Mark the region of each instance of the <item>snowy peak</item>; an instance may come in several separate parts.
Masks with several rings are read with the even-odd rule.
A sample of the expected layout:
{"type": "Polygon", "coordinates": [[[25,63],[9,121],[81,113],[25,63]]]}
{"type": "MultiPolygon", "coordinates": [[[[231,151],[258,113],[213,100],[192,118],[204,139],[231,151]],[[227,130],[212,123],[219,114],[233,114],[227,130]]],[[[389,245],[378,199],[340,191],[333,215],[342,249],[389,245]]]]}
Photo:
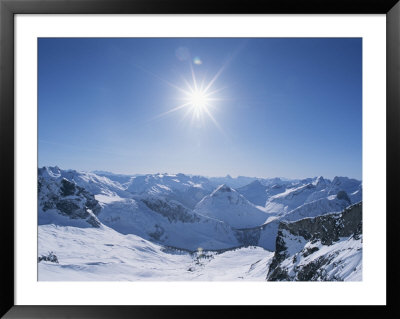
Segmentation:
{"type": "Polygon", "coordinates": [[[323,199],[328,199],[332,196],[334,196],[341,200],[348,202],[348,205],[361,201],[362,192],[361,187],[361,182],[357,180],[344,177],[335,177],[332,182],[328,179],[325,179],[321,176],[310,179],[305,179],[293,185],[287,185],[285,190],[275,195],[269,197],[265,205],[267,212],[281,215],[286,214],[304,204],[309,203],[323,199]]]}
{"type": "Polygon", "coordinates": [[[267,218],[267,215],[235,190],[224,184],[217,187],[211,194],[204,197],[196,206],[194,212],[208,217],[217,219],[224,222],[233,227],[240,228],[255,227],[263,224],[267,218]]]}
{"type": "Polygon", "coordinates": [[[108,177],[102,176],[97,175],[93,173],[73,170],[64,170],[60,169],[56,166],[57,167],[43,167],[38,169],[38,178],[46,180],[50,183],[55,182],[64,178],[72,182],[85,189],[94,195],[103,194],[109,195],[113,195],[117,194],[122,196],[126,196],[123,186],[118,182],[110,180],[108,177]]]}
{"type": "Polygon", "coordinates": [[[315,179],[312,184],[318,188],[325,188],[327,185],[327,183],[325,179],[321,176],[320,176],[315,179]]]}
{"type": "Polygon", "coordinates": [[[276,195],[275,198],[282,198],[291,199],[302,194],[311,192],[315,190],[315,185],[311,183],[309,183],[298,187],[289,189],[285,192],[281,194],[276,195]]]}
{"type": "MultiPolygon", "coordinates": [[[[241,194],[252,203],[256,205],[263,206],[265,205],[266,201],[271,194],[271,192],[266,193],[268,188],[269,190],[271,186],[266,186],[262,184],[259,180],[256,180],[247,185],[237,189],[237,191],[241,194]]],[[[272,195],[276,194],[280,190],[272,190],[272,195]]]]}
{"type": "Polygon", "coordinates": [[[46,166],[39,169],[39,176],[44,176],[50,178],[59,178],[61,175],[61,171],[59,167],[57,166],[52,167],[50,166],[46,166]]]}
{"type": "Polygon", "coordinates": [[[257,179],[255,177],[251,177],[239,176],[235,178],[234,178],[229,175],[225,176],[227,177],[211,177],[207,179],[215,186],[217,186],[221,184],[225,184],[231,187],[236,189],[244,186],[247,185],[257,179]]]}
{"type": "Polygon", "coordinates": [[[313,194],[316,190],[316,186],[310,183],[293,188],[289,188],[282,192],[270,197],[266,203],[265,207],[267,212],[277,214],[284,214],[300,206],[306,202],[307,198],[313,194]]]}
{"type": "Polygon", "coordinates": [[[244,186],[236,190],[247,191],[256,190],[260,189],[264,189],[264,192],[267,187],[260,182],[261,181],[257,179],[247,185],[244,186]]]}
{"type": "MultiPolygon", "coordinates": [[[[233,205],[247,205],[252,206],[252,205],[244,196],[240,194],[235,190],[231,188],[225,184],[223,184],[219,186],[208,196],[212,199],[212,202],[219,202],[220,204],[233,205]]],[[[207,198],[206,196],[202,201],[207,198]]]]}
{"type": "Polygon", "coordinates": [[[220,194],[233,192],[233,189],[232,189],[228,186],[225,184],[223,184],[218,187],[212,192],[211,196],[219,196],[220,194]]]}
{"type": "Polygon", "coordinates": [[[174,190],[178,190],[183,191],[188,189],[192,187],[212,190],[212,187],[207,179],[203,177],[197,176],[189,176],[181,173],[177,174],[150,174],[133,177],[128,185],[126,190],[132,193],[141,193],[150,192],[154,195],[156,193],[160,193],[160,194],[174,190]]]}
{"type": "Polygon", "coordinates": [[[351,179],[347,177],[340,177],[336,176],[332,181],[329,192],[331,194],[336,193],[340,190],[344,190],[348,193],[351,193],[358,190],[358,189],[361,184],[361,182],[355,179],[351,179]]]}
{"type": "Polygon", "coordinates": [[[124,186],[125,189],[126,187],[125,185],[130,182],[132,178],[136,176],[137,175],[114,174],[116,173],[114,173],[106,171],[97,170],[90,172],[99,176],[106,177],[111,180],[115,182],[117,182],[124,186]]]}
{"type": "Polygon", "coordinates": [[[181,202],[185,206],[192,209],[203,197],[211,193],[215,189],[206,178],[198,176],[190,176],[183,174],[149,174],[134,177],[127,185],[126,191],[134,195],[147,196],[158,196],[181,202]]]}
{"type": "Polygon", "coordinates": [[[254,181],[247,185],[251,188],[253,187],[255,188],[263,186],[264,186],[258,179],[254,181]]]}

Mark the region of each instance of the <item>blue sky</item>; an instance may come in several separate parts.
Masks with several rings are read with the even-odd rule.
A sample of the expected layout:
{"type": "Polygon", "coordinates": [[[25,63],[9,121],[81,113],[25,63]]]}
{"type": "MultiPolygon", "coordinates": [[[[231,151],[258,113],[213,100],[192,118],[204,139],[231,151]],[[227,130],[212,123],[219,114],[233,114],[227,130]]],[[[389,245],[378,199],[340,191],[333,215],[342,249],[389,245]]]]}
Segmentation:
{"type": "Polygon", "coordinates": [[[186,38],[54,39],[40,38],[39,42],[38,79],[38,124],[39,166],[50,165],[81,170],[105,170],[117,173],[185,173],[209,176],[240,175],[248,176],[301,178],[321,175],[325,177],[346,176],[362,179],[362,39],[294,39],[186,38]],[[201,95],[204,87],[218,74],[208,91],[207,106],[195,111],[191,95],[183,92],[188,90],[187,83],[194,87],[192,69],[201,95]],[[166,113],[176,107],[186,103],[185,107],[166,113]]]}

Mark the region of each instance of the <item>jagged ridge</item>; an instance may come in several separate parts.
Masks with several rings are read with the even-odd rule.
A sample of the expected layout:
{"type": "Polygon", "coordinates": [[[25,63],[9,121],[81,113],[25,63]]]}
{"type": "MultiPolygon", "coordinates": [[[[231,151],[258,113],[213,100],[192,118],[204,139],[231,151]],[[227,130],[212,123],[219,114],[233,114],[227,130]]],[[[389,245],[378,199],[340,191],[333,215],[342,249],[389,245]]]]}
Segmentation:
{"type": "Polygon", "coordinates": [[[286,222],[280,222],[276,242],[276,251],[268,272],[267,279],[273,281],[289,281],[294,280],[298,281],[319,280],[343,280],[357,276],[361,271],[361,263],[357,261],[361,258],[362,222],[362,202],[349,207],[340,213],[324,215],[312,218],[307,218],[290,223],[286,222]],[[353,269],[347,268],[354,265],[353,269]]]}

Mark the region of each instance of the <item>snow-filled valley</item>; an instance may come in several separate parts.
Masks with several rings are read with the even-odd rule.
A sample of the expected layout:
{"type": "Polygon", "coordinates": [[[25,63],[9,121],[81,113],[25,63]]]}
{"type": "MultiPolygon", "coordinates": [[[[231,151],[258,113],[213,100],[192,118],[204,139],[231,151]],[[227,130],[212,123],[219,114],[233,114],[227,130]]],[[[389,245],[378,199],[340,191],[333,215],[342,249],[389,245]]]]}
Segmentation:
{"type": "Polygon", "coordinates": [[[320,177],[292,180],[278,178],[224,177],[213,178],[181,174],[120,175],[101,171],[87,172],[61,169],[57,167],[42,167],[38,171],[38,279],[45,281],[66,281],[155,280],[159,281],[198,280],[362,280],[362,182],[345,177],[336,177],[331,180],[320,177]]]}
{"type": "Polygon", "coordinates": [[[195,280],[264,280],[273,254],[259,247],[248,247],[223,252],[203,251],[190,252],[166,247],[152,243],[135,235],[123,235],[106,226],[98,228],[83,228],[66,226],[42,225],[39,232],[39,256],[46,256],[50,252],[56,252],[58,262],[43,261],[39,263],[39,280],[53,281],[66,280],[98,281],[145,280],[168,281],[195,280]]]}

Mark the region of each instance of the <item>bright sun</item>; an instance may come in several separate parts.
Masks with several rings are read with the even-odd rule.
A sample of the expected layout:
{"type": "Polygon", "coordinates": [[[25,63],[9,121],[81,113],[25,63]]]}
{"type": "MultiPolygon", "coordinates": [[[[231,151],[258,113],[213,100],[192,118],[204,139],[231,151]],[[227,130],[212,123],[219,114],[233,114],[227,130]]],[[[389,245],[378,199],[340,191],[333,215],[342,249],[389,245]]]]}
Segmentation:
{"type": "Polygon", "coordinates": [[[180,99],[183,103],[159,115],[159,116],[163,116],[179,110],[186,109],[186,111],[183,118],[192,113],[192,120],[199,120],[203,121],[204,117],[208,117],[216,126],[219,129],[223,132],[222,128],[214,117],[212,111],[216,109],[215,102],[222,100],[215,95],[223,89],[212,89],[214,83],[218,78],[224,69],[225,65],[220,69],[208,83],[203,80],[201,83],[198,83],[192,66],[191,65],[192,81],[188,81],[184,78],[183,78],[186,88],[175,85],[167,81],[164,82],[177,89],[184,95],[180,99]]]}
{"type": "Polygon", "coordinates": [[[203,91],[198,90],[190,93],[189,98],[189,102],[196,112],[200,113],[206,109],[204,108],[207,108],[208,99],[207,98],[207,94],[203,91]]]}

